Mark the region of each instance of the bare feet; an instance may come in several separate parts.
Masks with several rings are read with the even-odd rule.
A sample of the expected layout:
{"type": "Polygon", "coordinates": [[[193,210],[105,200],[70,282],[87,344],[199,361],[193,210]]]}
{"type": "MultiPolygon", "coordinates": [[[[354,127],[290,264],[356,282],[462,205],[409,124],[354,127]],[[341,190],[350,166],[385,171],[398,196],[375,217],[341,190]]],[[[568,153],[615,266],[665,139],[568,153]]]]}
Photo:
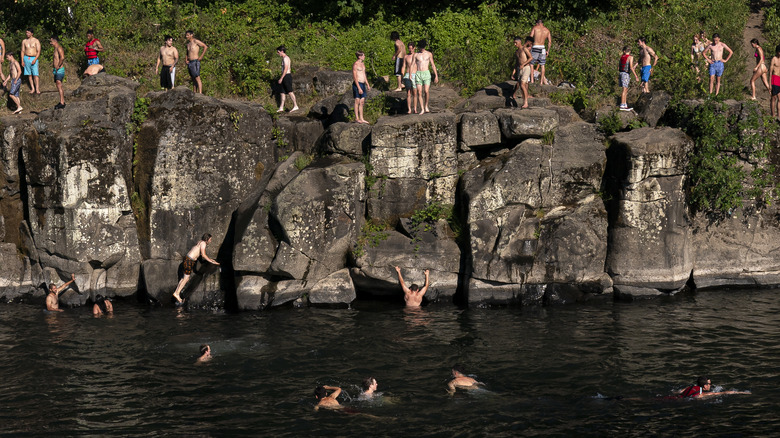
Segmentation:
{"type": "Polygon", "coordinates": [[[756,100],[757,100],[755,96],[752,96],[750,99],[755,101],[756,100]]]}
{"type": "Polygon", "coordinates": [[[284,112],[284,108],[280,107],[277,111],[278,112],[284,112]]]}
{"type": "Polygon", "coordinates": [[[399,92],[403,90],[402,88],[398,88],[392,91],[396,92],[399,92]]]}
{"type": "Polygon", "coordinates": [[[419,114],[422,115],[425,113],[425,110],[422,110],[422,108],[419,114]]]}
{"type": "Polygon", "coordinates": [[[183,299],[181,299],[181,298],[178,294],[174,293],[173,296],[173,297],[179,304],[183,303],[183,299]]]}
{"type": "Polygon", "coordinates": [[[294,106],[291,110],[291,112],[293,112],[299,110],[299,107],[298,106],[294,106]]]}
{"type": "Polygon", "coordinates": [[[16,110],[11,114],[17,114],[22,113],[20,112],[24,109],[21,106],[16,109],[18,110],[16,110]]]}
{"type": "Polygon", "coordinates": [[[529,106],[526,102],[521,108],[522,109],[527,109],[529,106]]]}
{"type": "Polygon", "coordinates": [[[431,112],[431,110],[427,107],[426,107],[424,112],[432,113],[431,112]]]}

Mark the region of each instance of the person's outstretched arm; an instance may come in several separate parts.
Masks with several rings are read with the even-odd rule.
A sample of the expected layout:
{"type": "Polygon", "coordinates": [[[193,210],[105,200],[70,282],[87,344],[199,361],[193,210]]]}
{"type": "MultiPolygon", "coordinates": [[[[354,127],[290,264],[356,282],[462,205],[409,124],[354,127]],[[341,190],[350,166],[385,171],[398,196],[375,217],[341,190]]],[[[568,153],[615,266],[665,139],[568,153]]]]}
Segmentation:
{"type": "Polygon", "coordinates": [[[396,269],[400,284],[404,293],[409,293],[411,292],[405,283],[402,276],[400,267],[396,266],[395,269],[396,269]]]}
{"type": "Polygon", "coordinates": [[[419,293],[422,297],[427,292],[429,285],[429,270],[426,269],[424,272],[425,274],[425,284],[423,288],[421,289],[420,289],[419,293]]]}

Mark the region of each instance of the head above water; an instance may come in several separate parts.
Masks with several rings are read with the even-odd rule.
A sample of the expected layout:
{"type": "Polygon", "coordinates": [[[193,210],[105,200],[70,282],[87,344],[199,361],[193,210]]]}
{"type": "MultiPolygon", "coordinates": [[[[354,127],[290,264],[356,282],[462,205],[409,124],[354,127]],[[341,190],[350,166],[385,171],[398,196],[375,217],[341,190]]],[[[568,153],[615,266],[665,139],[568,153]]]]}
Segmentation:
{"type": "Polygon", "coordinates": [[[369,378],[364,379],[362,383],[362,387],[363,391],[368,391],[372,386],[377,385],[377,384],[376,380],[372,377],[367,377],[369,378]]]}
{"type": "Polygon", "coordinates": [[[57,288],[55,284],[54,283],[50,283],[49,287],[49,291],[51,292],[55,292],[57,288]]]}
{"type": "Polygon", "coordinates": [[[314,395],[319,401],[327,396],[327,392],[323,386],[319,386],[315,388],[314,393],[314,395]]]}
{"type": "Polygon", "coordinates": [[[412,284],[409,288],[411,292],[416,292],[420,289],[419,285],[415,284],[412,284]]]}
{"type": "Polygon", "coordinates": [[[465,368],[460,364],[456,364],[452,366],[451,370],[453,375],[465,375],[465,368]]]}
{"type": "Polygon", "coordinates": [[[200,355],[202,356],[210,352],[210,346],[207,344],[202,344],[200,347],[199,352],[200,350],[200,355]]]}
{"type": "Polygon", "coordinates": [[[697,386],[698,386],[702,388],[708,387],[706,389],[708,390],[711,385],[711,381],[708,377],[704,376],[700,376],[697,380],[697,386]]]}

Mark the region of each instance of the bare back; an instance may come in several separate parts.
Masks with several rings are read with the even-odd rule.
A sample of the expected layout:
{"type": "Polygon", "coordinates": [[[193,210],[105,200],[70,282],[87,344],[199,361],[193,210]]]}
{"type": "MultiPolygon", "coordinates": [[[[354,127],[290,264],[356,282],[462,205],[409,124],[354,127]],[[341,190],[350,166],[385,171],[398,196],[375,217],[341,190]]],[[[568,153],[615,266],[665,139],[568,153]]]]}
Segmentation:
{"type": "Polygon", "coordinates": [[[645,45],[645,46],[641,48],[639,55],[640,62],[642,66],[651,65],[651,56],[655,56],[655,53],[651,47],[645,45]]]}
{"type": "Polygon", "coordinates": [[[541,46],[545,45],[545,42],[549,40],[551,36],[549,29],[542,24],[536,24],[533,28],[530,35],[534,40],[534,46],[541,46]]]}
{"type": "Polygon", "coordinates": [[[53,65],[55,69],[58,69],[64,66],[64,51],[61,45],[57,44],[54,49],[53,58],[53,65]]]}
{"type": "Polygon", "coordinates": [[[404,58],[406,55],[406,48],[403,42],[399,39],[394,41],[395,51],[394,57],[395,59],[404,58]]]}
{"type": "Polygon", "coordinates": [[[14,60],[10,61],[10,74],[11,78],[15,80],[21,77],[21,68],[19,62],[14,59],[14,60]]]}

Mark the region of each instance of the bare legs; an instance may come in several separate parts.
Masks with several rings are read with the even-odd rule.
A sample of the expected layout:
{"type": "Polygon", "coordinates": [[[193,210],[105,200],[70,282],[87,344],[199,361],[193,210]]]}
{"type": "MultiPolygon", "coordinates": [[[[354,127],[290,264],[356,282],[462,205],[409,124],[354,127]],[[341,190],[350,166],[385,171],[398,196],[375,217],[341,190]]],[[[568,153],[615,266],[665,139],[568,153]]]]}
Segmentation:
{"type": "Polygon", "coordinates": [[[365,98],[356,98],[354,101],[354,110],[357,123],[369,124],[364,118],[364,114],[363,113],[365,98]]]}
{"type": "Polygon", "coordinates": [[[421,115],[425,113],[430,111],[428,107],[429,95],[429,91],[430,85],[428,84],[425,85],[419,84],[417,86],[417,98],[419,101],[421,110],[420,113],[421,115]],[[425,96],[423,101],[423,92],[425,96]]]}
{"type": "Polygon", "coordinates": [[[280,106],[278,110],[278,112],[283,112],[284,110],[284,105],[286,100],[286,96],[289,95],[292,101],[294,106],[291,110],[291,112],[299,109],[297,105],[296,97],[295,96],[293,92],[291,92],[286,94],[284,93],[281,94],[281,101],[280,106]]]}
{"type": "Polygon", "coordinates": [[[756,101],[755,81],[760,77],[767,90],[771,89],[770,88],[767,78],[767,70],[765,65],[761,64],[757,70],[755,70],[750,82],[751,90],[751,99],[756,101]]]}
{"type": "Polygon", "coordinates": [[[710,78],[709,89],[709,93],[712,94],[713,90],[713,86],[715,89],[715,95],[717,96],[719,93],[720,86],[721,80],[721,76],[711,75],[710,78]]]}
{"type": "Polygon", "coordinates": [[[175,298],[178,303],[183,303],[183,299],[181,299],[180,294],[190,277],[191,276],[185,274],[179,282],[175,291],[173,294],[174,300],[175,298]]]}
{"type": "Polygon", "coordinates": [[[416,88],[412,87],[407,87],[407,114],[412,114],[412,108],[414,111],[414,113],[417,113],[417,93],[416,88]],[[413,104],[413,109],[412,107],[413,104]]]}

